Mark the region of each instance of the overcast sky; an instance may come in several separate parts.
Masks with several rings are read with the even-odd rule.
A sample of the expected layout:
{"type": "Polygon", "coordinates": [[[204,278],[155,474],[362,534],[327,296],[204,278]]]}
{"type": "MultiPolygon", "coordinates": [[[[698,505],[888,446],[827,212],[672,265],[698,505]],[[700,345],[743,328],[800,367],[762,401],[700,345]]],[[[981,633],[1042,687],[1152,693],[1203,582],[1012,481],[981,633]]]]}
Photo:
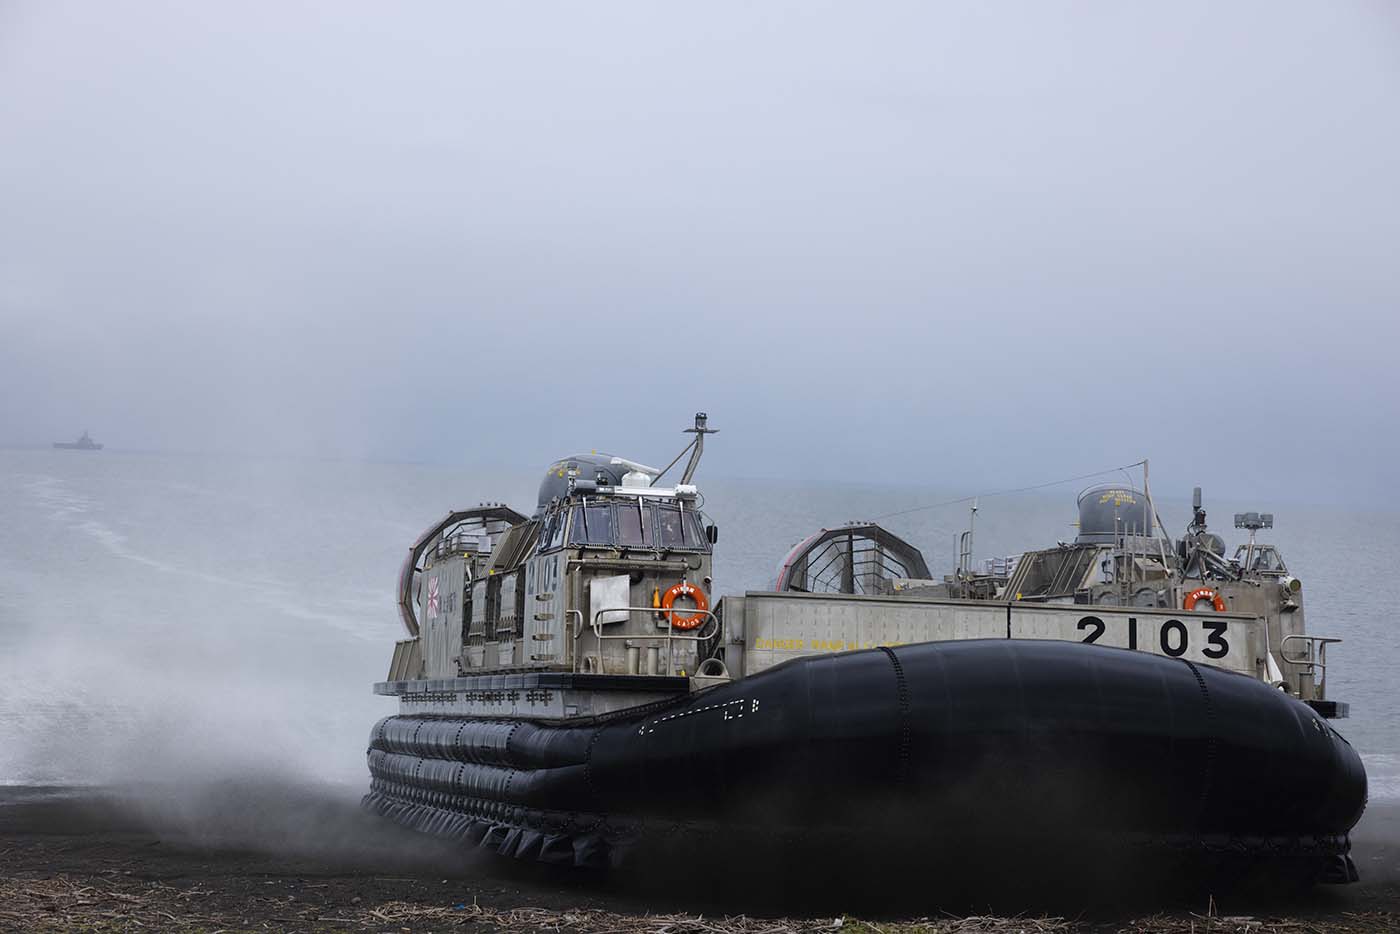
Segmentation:
{"type": "Polygon", "coordinates": [[[593,446],[663,461],[698,408],[723,430],[710,467],[728,474],[808,474],[949,485],[1029,483],[1151,456],[1159,483],[1366,500],[1390,485],[1400,448],[1400,11],[1394,2],[925,3],[151,3],[0,0],[0,444],[45,444],[87,428],[116,448],[249,451],[516,466],[593,446]]]}

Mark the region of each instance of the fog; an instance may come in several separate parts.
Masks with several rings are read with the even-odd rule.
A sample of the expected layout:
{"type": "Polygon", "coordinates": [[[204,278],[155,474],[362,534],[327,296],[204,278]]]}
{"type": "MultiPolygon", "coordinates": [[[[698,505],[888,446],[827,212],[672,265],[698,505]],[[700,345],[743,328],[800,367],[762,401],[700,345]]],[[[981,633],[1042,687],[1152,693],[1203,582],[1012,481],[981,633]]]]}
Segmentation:
{"type": "MultiPolygon", "coordinates": [[[[1361,510],[1288,509],[1293,502],[1386,507],[1400,445],[1400,181],[1400,7],[1388,2],[942,3],[471,4],[70,2],[0,0],[0,449],[0,785],[99,785],[121,798],[121,818],[198,841],[377,867],[460,872],[462,855],[360,814],[366,733],[395,704],[370,693],[401,634],[392,585],[406,545],[445,510],[497,497],[528,511],[541,466],[570,451],[602,449],[663,465],[698,409],[718,428],[700,474],[725,534],[714,564],[718,595],[761,585],[787,546],[822,524],[887,515],[945,573],[966,509],[908,510],[980,491],[1018,490],[978,516],[978,560],[1069,537],[1076,484],[1041,485],[1073,477],[1134,481],[1145,457],[1171,531],[1182,528],[1191,484],[1206,486],[1213,518],[1244,508],[1278,509],[1283,539],[1323,613],[1321,631],[1353,640],[1333,677],[1386,802],[1400,785],[1388,693],[1394,658],[1383,589],[1355,586],[1392,572],[1398,533],[1361,510]],[[103,458],[39,449],[86,429],[108,446],[103,458]]],[[[1368,827],[1370,846],[1394,842],[1393,822],[1368,827]]]]}
{"type": "Polygon", "coordinates": [[[0,444],[41,446],[88,428],[113,448],[359,458],[533,468],[567,450],[601,448],[658,457],[699,408],[725,433],[707,465],[718,474],[909,482],[1016,485],[1152,458],[1154,480],[1181,492],[1193,484],[1300,500],[1372,500],[1387,487],[1397,452],[1400,200],[1400,11],[1389,2],[1101,4],[561,4],[520,7],[421,3],[70,4],[0,2],[0,444]]]}

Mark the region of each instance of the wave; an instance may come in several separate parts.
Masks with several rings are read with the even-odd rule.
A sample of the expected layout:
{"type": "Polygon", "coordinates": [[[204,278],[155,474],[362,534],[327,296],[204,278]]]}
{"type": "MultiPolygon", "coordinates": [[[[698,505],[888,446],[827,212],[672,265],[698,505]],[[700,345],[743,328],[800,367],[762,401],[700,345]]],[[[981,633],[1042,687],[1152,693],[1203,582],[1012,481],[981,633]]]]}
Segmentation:
{"type": "Polygon", "coordinates": [[[165,572],[173,572],[177,570],[175,566],[133,551],[126,547],[126,537],[108,526],[96,520],[86,520],[77,525],[80,529],[114,556],[141,564],[165,572]]]}
{"type": "Polygon", "coordinates": [[[92,499],[74,491],[60,478],[47,475],[25,477],[23,483],[25,488],[41,506],[49,510],[51,518],[65,519],[88,512],[92,505],[92,499]]]}

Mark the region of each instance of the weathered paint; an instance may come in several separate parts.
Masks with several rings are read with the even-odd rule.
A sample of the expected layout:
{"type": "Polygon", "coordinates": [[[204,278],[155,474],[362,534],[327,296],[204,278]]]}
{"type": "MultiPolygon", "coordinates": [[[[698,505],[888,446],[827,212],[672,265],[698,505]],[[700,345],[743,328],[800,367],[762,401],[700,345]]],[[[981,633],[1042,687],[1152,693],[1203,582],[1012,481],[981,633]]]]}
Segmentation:
{"type": "Polygon", "coordinates": [[[1253,617],[1083,605],[1038,604],[814,594],[750,592],[741,603],[744,622],[743,672],[748,676],[785,661],[807,655],[928,642],[979,639],[1043,639],[1104,645],[1185,659],[1261,678],[1265,648],[1264,621],[1253,617]]]}

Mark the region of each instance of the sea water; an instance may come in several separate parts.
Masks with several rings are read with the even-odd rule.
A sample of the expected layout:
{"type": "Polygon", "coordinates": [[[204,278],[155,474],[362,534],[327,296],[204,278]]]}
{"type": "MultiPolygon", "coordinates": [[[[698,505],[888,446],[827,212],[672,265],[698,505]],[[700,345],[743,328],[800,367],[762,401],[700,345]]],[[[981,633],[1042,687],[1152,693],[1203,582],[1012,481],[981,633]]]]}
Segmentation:
{"type": "MultiPolygon", "coordinates": [[[[104,452],[0,450],[0,784],[51,785],[163,782],[283,774],[354,787],[368,784],[363,754],[369,727],[396,706],[369,691],[386,673],[394,641],[402,636],[393,592],[400,564],[417,533],[449,511],[489,500],[532,512],[538,471],[487,471],[435,466],[104,452]]],[[[1400,797],[1400,708],[1392,689],[1400,647],[1391,625],[1400,542],[1400,514],[1290,503],[1216,500],[1206,491],[1212,527],[1234,545],[1243,540],[1228,521],[1235,511],[1272,510],[1277,526],[1260,537],[1276,544],[1303,585],[1309,632],[1343,638],[1329,653],[1328,694],[1351,704],[1352,718],[1336,724],[1367,760],[1372,799],[1400,797]]],[[[708,478],[701,469],[704,509],[720,529],[714,564],[714,596],[766,587],[787,548],[817,528],[884,516],[886,526],[922,548],[935,577],[952,569],[956,534],[968,524],[967,504],[902,512],[975,492],[939,485],[815,485],[794,481],[708,478]]],[[[1076,489],[1082,482],[1028,494],[982,497],[977,517],[976,557],[1008,555],[1074,538],[1076,489]]],[[[1168,528],[1178,534],[1190,517],[1189,498],[1158,490],[1157,505],[1168,528]]]]}

